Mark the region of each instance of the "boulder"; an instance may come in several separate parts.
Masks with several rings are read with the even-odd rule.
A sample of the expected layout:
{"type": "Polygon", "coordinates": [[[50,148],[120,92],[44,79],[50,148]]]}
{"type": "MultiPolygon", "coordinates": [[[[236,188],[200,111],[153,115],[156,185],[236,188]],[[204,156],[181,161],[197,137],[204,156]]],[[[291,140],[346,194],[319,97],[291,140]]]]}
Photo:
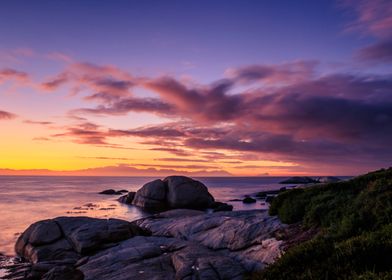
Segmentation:
{"type": "Polygon", "coordinates": [[[132,203],[136,206],[144,208],[148,210],[159,210],[167,208],[167,204],[166,199],[167,189],[166,185],[163,181],[158,179],[145,184],[142,188],[137,191],[133,200],[132,203]]]}
{"type": "Polygon", "coordinates": [[[164,181],[167,185],[167,203],[171,209],[180,208],[186,208],[199,209],[208,208],[214,201],[213,196],[209,193],[207,188],[204,184],[200,182],[184,176],[170,176],[164,179],[164,181]]]}
{"type": "Polygon", "coordinates": [[[115,243],[129,238],[136,235],[145,234],[145,232],[135,225],[123,220],[113,219],[99,219],[84,217],[59,217],[54,219],[41,221],[33,224],[27,229],[22,234],[18,239],[15,246],[16,253],[21,257],[33,263],[48,261],[56,261],[60,260],[69,263],[76,262],[81,256],[103,247],[109,246],[115,243]]]}
{"type": "MultiPolygon", "coordinates": [[[[210,207],[214,202],[214,198],[208,191],[207,187],[200,182],[184,176],[170,176],[162,180],[158,179],[145,184],[142,188],[137,191],[132,201],[132,204],[147,210],[160,211],[171,209],[185,208],[188,209],[205,209],[210,207]]],[[[125,196],[121,201],[130,201],[125,196]]]]}
{"type": "Polygon", "coordinates": [[[310,177],[301,177],[295,176],[297,177],[291,177],[285,180],[280,182],[280,184],[305,184],[314,183],[318,183],[318,181],[310,177]]]}

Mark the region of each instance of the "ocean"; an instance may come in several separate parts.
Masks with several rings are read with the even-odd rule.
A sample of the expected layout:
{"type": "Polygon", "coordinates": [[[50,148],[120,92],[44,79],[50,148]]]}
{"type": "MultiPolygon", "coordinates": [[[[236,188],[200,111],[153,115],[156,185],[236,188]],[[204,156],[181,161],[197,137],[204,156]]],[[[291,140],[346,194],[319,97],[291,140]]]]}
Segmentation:
{"type": "MultiPolygon", "coordinates": [[[[131,221],[147,215],[138,208],[118,203],[116,199],[120,196],[102,195],[97,193],[103,190],[108,189],[136,191],[144,184],[156,178],[148,177],[96,177],[42,176],[0,176],[0,253],[10,256],[14,255],[14,245],[17,238],[30,224],[43,219],[53,218],[59,216],[87,216],[101,218],[118,218],[131,221]]],[[[228,202],[233,205],[235,210],[246,209],[261,209],[267,207],[259,202],[252,204],[244,204],[240,202],[229,202],[229,200],[243,198],[244,195],[253,194],[259,191],[278,189],[282,187],[278,183],[288,177],[206,177],[196,179],[204,183],[217,201],[228,202]]]]}

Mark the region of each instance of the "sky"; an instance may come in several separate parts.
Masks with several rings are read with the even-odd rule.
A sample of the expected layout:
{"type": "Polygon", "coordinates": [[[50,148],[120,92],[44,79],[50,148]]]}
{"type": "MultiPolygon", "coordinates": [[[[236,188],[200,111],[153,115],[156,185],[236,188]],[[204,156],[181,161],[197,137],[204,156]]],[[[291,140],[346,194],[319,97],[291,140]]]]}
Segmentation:
{"type": "Polygon", "coordinates": [[[388,0],[344,0],[254,1],[250,0],[200,1],[124,1],[75,1],[45,0],[37,1],[6,0],[0,3],[0,175],[83,175],[162,176],[177,174],[197,176],[355,175],[392,165],[392,2],[388,0]]]}

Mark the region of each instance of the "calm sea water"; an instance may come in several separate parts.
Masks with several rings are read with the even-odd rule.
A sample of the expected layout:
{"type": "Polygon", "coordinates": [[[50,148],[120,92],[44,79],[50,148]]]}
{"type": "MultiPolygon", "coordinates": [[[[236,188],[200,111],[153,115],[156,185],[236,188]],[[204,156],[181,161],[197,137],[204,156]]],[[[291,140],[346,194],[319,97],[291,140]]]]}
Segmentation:
{"type": "MultiPolygon", "coordinates": [[[[103,218],[113,217],[128,220],[134,220],[147,214],[142,212],[138,208],[118,203],[116,200],[118,196],[99,195],[98,192],[107,189],[126,189],[130,191],[136,191],[145,183],[156,178],[146,177],[59,177],[37,176],[0,176],[0,253],[8,255],[14,255],[13,247],[18,236],[31,224],[39,220],[62,216],[86,216],[103,218]]],[[[196,178],[205,184],[213,195],[218,201],[227,202],[231,199],[241,198],[245,195],[264,190],[278,189],[283,186],[277,183],[286,177],[211,177],[207,178],[196,178]]],[[[252,209],[266,207],[259,202],[247,206],[241,202],[229,202],[237,209],[252,209]]]]}

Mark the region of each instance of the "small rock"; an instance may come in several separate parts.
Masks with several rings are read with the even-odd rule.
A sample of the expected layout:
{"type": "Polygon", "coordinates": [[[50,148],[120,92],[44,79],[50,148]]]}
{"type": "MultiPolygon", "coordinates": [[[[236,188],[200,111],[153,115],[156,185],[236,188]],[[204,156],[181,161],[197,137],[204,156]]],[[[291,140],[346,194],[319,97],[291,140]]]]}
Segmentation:
{"type": "Polygon", "coordinates": [[[233,206],[229,204],[221,202],[214,202],[211,207],[213,210],[213,212],[227,211],[231,211],[233,210],[233,206]]]}
{"type": "Polygon", "coordinates": [[[124,195],[119,198],[118,199],[119,202],[122,203],[128,204],[132,204],[132,202],[134,198],[136,193],[134,192],[128,192],[128,194],[124,195]]]}
{"type": "Polygon", "coordinates": [[[113,189],[109,189],[99,192],[99,194],[110,195],[118,195],[123,193],[121,192],[116,191],[113,189]]]}
{"type": "Polygon", "coordinates": [[[246,197],[241,201],[246,204],[255,203],[256,201],[257,200],[249,196],[246,197]]]}

